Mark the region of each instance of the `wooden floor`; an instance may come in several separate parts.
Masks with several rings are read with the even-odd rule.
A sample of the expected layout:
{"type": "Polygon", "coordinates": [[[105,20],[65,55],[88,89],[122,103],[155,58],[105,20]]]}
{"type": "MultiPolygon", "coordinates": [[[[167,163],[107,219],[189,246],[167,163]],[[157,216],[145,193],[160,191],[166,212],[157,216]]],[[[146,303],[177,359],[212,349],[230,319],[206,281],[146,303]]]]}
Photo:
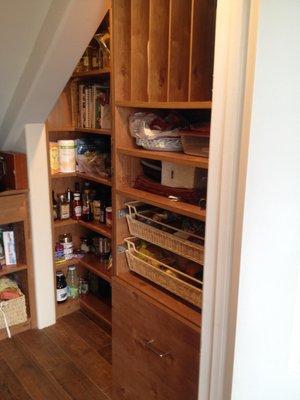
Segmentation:
{"type": "Polygon", "coordinates": [[[76,312],[60,319],[55,325],[44,329],[27,331],[15,336],[12,340],[6,339],[0,342],[0,400],[106,400],[111,398],[112,379],[111,374],[111,337],[93,322],[80,312],[76,312]]]}

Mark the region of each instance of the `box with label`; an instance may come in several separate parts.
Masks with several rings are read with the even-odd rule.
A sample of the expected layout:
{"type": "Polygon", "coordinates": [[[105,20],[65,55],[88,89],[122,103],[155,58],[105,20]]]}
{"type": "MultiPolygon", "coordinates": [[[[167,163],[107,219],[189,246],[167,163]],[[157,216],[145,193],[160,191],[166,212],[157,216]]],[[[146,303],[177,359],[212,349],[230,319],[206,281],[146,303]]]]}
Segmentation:
{"type": "Polygon", "coordinates": [[[12,265],[17,264],[16,250],[15,245],[14,232],[12,231],[3,231],[3,241],[5,256],[6,265],[12,265]]]}

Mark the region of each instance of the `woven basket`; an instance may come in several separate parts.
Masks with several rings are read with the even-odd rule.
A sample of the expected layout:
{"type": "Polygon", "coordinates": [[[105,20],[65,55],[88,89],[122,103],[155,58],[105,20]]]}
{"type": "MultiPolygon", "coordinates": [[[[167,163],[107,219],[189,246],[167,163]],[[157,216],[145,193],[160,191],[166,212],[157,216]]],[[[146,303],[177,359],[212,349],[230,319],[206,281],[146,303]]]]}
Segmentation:
{"type": "MultiPolygon", "coordinates": [[[[145,221],[153,222],[152,219],[138,212],[136,207],[142,203],[136,202],[130,202],[126,204],[129,210],[129,214],[126,217],[129,229],[131,235],[135,236],[182,256],[202,265],[204,261],[204,248],[203,246],[177,236],[175,234],[178,233],[186,236],[186,232],[174,228],[169,225],[157,222],[155,222],[156,225],[174,231],[174,234],[170,233],[165,232],[158,228],[156,228],[136,219],[137,215],[145,221]]],[[[202,238],[196,235],[190,234],[190,236],[193,236],[200,241],[202,238]]]]}
{"type": "Polygon", "coordinates": [[[202,282],[169,266],[158,261],[137,251],[134,241],[135,238],[127,238],[125,240],[127,244],[126,256],[128,264],[130,270],[144,277],[192,304],[200,308],[202,307],[202,289],[198,286],[202,286],[202,282]],[[176,276],[169,275],[166,271],[174,272],[176,276]],[[153,266],[149,262],[154,261],[157,266],[153,266]],[[136,255],[139,254],[145,259],[143,260],[136,255]],[[181,276],[184,280],[180,280],[181,276]]]}
{"type": "MultiPolygon", "coordinates": [[[[7,320],[8,326],[11,326],[26,322],[27,320],[26,304],[25,299],[25,297],[22,293],[22,296],[18,298],[1,302],[1,305],[5,314],[7,320]]],[[[4,319],[2,312],[0,312],[0,329],[5,328],[5,324],[4,319]]]]}

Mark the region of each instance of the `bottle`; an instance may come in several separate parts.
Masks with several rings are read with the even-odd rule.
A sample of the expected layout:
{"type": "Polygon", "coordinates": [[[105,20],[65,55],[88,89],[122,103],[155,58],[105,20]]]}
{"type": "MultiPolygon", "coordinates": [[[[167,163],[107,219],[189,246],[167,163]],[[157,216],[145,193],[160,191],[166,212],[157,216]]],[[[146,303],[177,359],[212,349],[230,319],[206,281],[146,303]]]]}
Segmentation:
{"type": "Polygon", "coordinates": [[[72,218],[76,220],[77,220],[81,219],[82,215],[82,203],[80,197],[80,193],[74,193],[74,198],[72,204],[72,218]]]}
{"type": "Polygon", "coordinates": [[[60,196],[59,211],[60,220],[64,220],[70,218],[70,203],[67,202],[65,197],[62,193],[60,196]]]}
{"type": "Polygon", "coordinates": [[[65,260],[69,260],[73,258],[73,245],[72,236],[70,233],[67,233],[59,235],[59,241],[63,246],[64,258],[65,260]]]}
{"type": "Polygon", "coordinates": [[[54,191],[53,189],[52,192],[52,210],[53,220],[57,220],[58,218],[58,204],[55,198],[54,191]]]}
{"type": "Polygon", "coordinates": [[[68,268],[67,276],[66,283],[67,281],[68,293],[68,297],[74,299],[78,298],[79,296],[79,278],[77,274],[76,266],[74,265],[70,265],[68,268]]]}
{"type": "Polygon", "coordinates": [[[85,189],[83,194],[82,203],[82,219],[85,221],[91,221],[93,220],[93,216],[91,208],[91,204],[90,193],[89,189],[85,189]]]}
{"type": "Polygon", "coordinates": [[[92,63],[92,69],[95,70],[99,69],[99,49],[96,47],[92,47],[92,60],[91,65],[92,63]]]}
{"type": "Polygon", "coordinates": [[[104,224],[105,222],[105,205],[102,201],[100,204],[99,217],[99,222],[104,224]]]}
{"type": "Polygon", "coordinates": [[[79,182],[75,182],[74,187],[74,193],[79,193],[80,195],[81,192],[80,187],[80,183],[79,182]]]}
{"type": "Polygon", "coordinates": [[[71,202],[73,199],[73,194],[69,186],[66,191],[66,199],[68,203],[72,203],[71,202]]]}
{"type": "Polygon", "coordinates": [[[66,279],[62,271],[57,271],[56,274],[56,297],[57,303],[62,303],[66,301],[68,297],[68,291],[66,279]]]}

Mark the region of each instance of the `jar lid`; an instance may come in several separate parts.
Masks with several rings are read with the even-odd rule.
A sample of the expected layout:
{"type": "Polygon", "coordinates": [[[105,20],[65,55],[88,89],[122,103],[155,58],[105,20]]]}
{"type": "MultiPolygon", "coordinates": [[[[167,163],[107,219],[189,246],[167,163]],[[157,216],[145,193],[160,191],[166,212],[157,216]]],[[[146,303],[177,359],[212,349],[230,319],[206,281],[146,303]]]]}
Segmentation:
{"type": "Polygon", "coordinates": [[[108,208],[107,206],[105,210],[108,212],[112,212],[112,208],[110,205],[108,208]]]}
{"type": "Polygon", "coordinates": [[[76,270],[76,266],[74,265],[70,265],[68,268],[68,270],[72,271],[76,270]]]}
{"type": "Polygon", "coordinates": [[[64,275],[62,271],[60,271],[60,270],[56,272],[56,276],[63,276],[64,275]]]}

